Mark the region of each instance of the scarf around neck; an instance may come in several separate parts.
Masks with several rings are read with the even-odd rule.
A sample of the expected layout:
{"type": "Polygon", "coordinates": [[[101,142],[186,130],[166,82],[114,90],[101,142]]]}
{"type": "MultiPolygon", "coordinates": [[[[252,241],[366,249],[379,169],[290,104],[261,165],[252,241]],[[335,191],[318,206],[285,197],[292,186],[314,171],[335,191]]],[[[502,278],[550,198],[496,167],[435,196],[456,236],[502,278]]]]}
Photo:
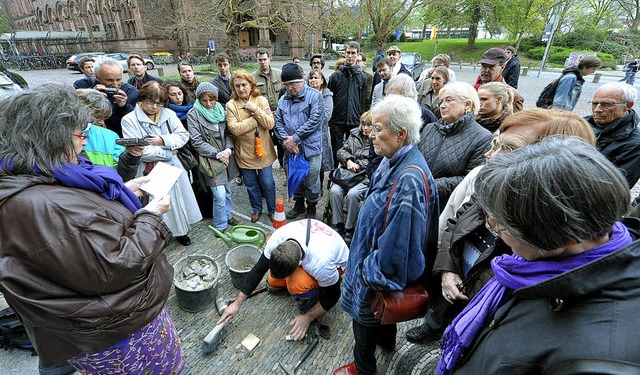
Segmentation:
{"type": "MultiPolygon", "coordinates": [[[[92,191],[104,198],[111,201],[117,201],[122,204],[133,213],[142,207],[138,198],[129,188],[124,185],[121,177],[117,173],[115,168],[95,165],[88,160],[80,157],[77,165],[72,163],[66,163],[53,170],[53,175],[58,182],[64,186],[92,191]]],[[[37,167],[35,172],[39,173],[37,167]]]]}
{"type": "Polygon", "coordinates": [[[207,108],[202,105],[198,98],[195,102],[194,107],[196,110],[210,122],[214,124],[217,124],[225,120],[225,111],[221,104],[216,101],[216,103],[212,109],[207,108]]]}
{"type": "Polygon", "coordinates": [[[492,116],[486,116],[479,114],[476,117],[476,121],[482,126],[491,132],[495,132],[499,127],[505,118],[514,113],[510,110],[505,107],[499,113],[492,116]]]}
{"type": "Polygon", "coordinates": [[[446,329],[441,344],[443,352],[436,369],[436,375],[449,375],[456,367],[460,358],[472,344],[477,334],[487,326],[499,308],[511,297],[514,290],[535,285],[559,275],[573,270],[607,255],[627,245],[633,241],[628,229],[620,222],[616,222],[613,227],[610,240],[604,244],[566,258],[555,260],[528,261],[516,254],[498,256],[492,260],[491,264],[495,274],[446,329]]]}
{"type": "Polygon", "coordinates": [[[193,106],[190,102],[187,102],[187,105],[178,105],[171,103],[170,102],[168,108],[174,111],[180,120],[184,120],[187,118],[187,114],[190,109],[194,107],[193,106]]]}

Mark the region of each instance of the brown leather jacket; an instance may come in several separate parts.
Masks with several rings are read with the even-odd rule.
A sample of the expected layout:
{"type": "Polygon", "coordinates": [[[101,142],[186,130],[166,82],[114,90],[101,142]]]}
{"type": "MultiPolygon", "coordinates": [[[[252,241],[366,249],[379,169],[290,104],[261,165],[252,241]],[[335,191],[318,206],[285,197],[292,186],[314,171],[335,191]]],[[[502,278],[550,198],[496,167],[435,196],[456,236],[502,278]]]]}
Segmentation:
{"type": "Polygon", "coordinates": [[[58,185],[52,177],[21,175],[0,177],[0,272],[0,290],[21,318],[40,357],[40,366],[51,367],[81,352],[92,353],[118,343],[150,322],[162,309],[168,297],[172,281],[173,270],[162,252],[172,235],[160,216],[140,211],[135,215],[118,202],[106,200],[93,192],[58,185]]]}

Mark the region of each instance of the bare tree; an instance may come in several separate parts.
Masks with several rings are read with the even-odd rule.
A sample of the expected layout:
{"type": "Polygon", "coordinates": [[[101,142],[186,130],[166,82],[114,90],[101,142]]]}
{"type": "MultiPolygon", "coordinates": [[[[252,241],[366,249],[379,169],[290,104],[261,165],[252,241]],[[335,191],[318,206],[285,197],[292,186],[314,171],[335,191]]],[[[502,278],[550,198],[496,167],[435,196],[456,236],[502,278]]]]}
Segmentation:
{"type": "Polygon", "coordinates": [[[408,17],[412,10],[416,7],[424,5],[424,0],[361,0],[361,4],[365,7],[371,20],[376,44],[379,48],[385,46],[387,36],[408,17]]]}

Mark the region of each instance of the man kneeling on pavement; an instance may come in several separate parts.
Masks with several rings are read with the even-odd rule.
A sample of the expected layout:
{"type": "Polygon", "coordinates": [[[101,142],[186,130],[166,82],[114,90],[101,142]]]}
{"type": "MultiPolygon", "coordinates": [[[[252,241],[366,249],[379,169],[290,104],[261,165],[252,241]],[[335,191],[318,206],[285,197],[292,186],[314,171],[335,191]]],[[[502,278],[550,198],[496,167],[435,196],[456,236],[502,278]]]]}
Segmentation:
{"type": "Polygon", "coordinates": [[[239,311],[241,305],[259,284],[266,272],[270,271],[267,282],[270,291],[286,288],[290,294],[297,302],[300,314],[291,321],[292,328],[289,333],[293,340],[302,340],[312,322],[333,307],[340,298],[340,279],[348,258],[349,249],[339,234],[322,222],[311,218],[290,223],[276,230],[271,236],[259,260],[249,273],[234,302],[228,306],[218,322],[229,322],[239,311]]]}

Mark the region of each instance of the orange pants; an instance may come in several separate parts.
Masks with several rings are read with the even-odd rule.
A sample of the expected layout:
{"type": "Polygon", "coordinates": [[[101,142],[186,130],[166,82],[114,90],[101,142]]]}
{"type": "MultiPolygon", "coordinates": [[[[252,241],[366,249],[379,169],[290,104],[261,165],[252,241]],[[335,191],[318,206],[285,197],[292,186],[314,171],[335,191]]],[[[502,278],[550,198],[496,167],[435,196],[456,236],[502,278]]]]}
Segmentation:
{"type": "Polygon", "coordinates": [[[275,287],[284,287],[286,286],[289,293],[294,296],[299,295],[303,295],[308,292],[320,288],[316,280],[305,271],[302,267],[298,266],[292,275],[291,275],[285,279],[277,279],[273,277],[270,272],[268,275],[268,285],[275,287]]]}

